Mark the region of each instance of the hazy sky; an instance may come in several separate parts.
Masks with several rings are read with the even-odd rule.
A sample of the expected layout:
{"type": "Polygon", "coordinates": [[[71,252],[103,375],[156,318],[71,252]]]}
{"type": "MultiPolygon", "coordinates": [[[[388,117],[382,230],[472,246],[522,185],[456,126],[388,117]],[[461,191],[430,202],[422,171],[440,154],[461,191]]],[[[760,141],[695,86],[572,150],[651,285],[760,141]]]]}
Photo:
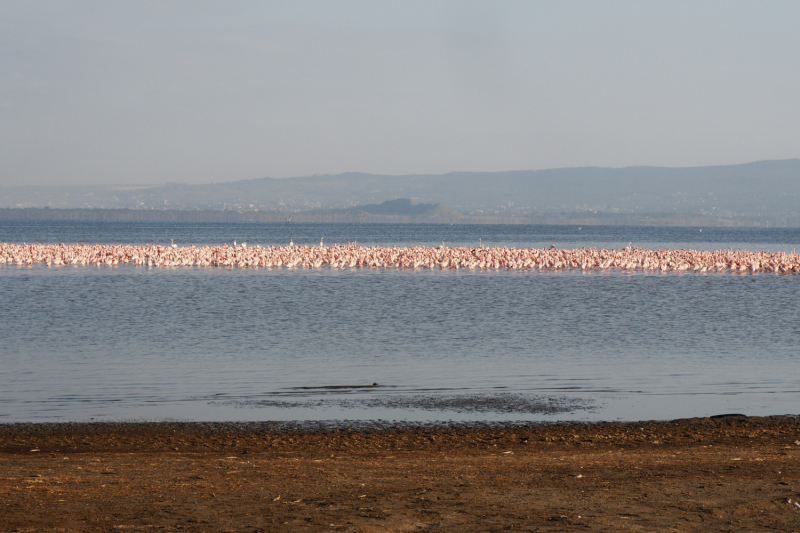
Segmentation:
{"type": "Polygon", "coordinates": [[[360,171],[389,174],[591,166],[693,166],[800,157],[800,1],[520,1],[238,1],[0,1],[0,185],[187,182],[191,183],[360,171]]]}

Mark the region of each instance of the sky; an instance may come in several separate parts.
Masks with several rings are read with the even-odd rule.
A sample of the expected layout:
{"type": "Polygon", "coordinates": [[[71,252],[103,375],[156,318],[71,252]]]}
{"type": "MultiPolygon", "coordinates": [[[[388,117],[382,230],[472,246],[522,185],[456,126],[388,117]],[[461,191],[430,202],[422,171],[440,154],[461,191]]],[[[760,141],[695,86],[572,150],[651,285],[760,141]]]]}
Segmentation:
{"type": "Polygon", "coordinates": [[[348,172],[403,174],[532,169],[586,166],[703,166],[800,157],[800,1],[516,1],[424,0],[231,1],[0,0],[0,186],[31,185],[202,183],[348,172]]]}

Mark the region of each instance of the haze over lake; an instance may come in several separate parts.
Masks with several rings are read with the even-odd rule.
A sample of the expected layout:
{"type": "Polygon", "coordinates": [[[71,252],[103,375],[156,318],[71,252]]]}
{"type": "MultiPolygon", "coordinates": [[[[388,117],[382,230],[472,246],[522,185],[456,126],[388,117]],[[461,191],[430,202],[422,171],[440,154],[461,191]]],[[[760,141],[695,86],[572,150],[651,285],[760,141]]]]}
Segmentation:
{"type": "MultiPolygon", "coordinates": [[[[800,241],[800,156],[797,131],[800,120],[800,2],[706,2],[407,0],[403,2],[329,1],[127,2],[0,1],[0,243],[161,244],[167,252],[175,245],[334,245],[604,248],[741,249],[794,253],[800,241]]],[[[580,272],[365,269],[233,269],[0,265],[0,420],[212,419],[584,420],[666,418],[733,412],[764,414],[795,412],[797,403],[798,276],[760,273],[758,260],[735,273],[580,272]]]]}
{"type": "Polygon", "coordinates": [[[800,159],[690,168],[631,167],[627,168],[571,168],[498,172],[456,172],[438,175],[425,174],[392,176],[357,173],[278,179],[267,178],[204,184],[171,183],[160,186],[112,186],[12,187],[0,188],[0,208],[136,209],[137,214],[119,212],[42,213],[28,214],[17,210],[7,213],[0,211],[0,217],[77,218],[99,217],[158,220],[158,214],[142,211],[191,210],[171,215],[179,220],[222,221],[222,211],[241,220],[282,221],[284,216],[301,214],[317,216],[306,221],[329,221],[330,215],[348,215],[354,221],[400,222],[402,220],[373,220],[367,216],[376,214],[403,215],[419,214],[410,203],[397,205],[398,199],[409,199],[419,204],[443,204],[438,221],[430,217],[417,222],[457,222],[466,215],[462,222],[554,223],[543,218],[557,216],[590,219],[587,223],[626,223],[631,224],[800,226],[800,159]]]}

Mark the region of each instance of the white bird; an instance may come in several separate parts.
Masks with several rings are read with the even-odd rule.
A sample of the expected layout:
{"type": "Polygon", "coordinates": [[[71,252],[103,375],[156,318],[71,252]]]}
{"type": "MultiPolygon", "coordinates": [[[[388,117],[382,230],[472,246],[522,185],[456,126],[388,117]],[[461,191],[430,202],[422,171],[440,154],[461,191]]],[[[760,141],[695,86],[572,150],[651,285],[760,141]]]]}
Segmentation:
{"type": "Polygon", "coordinates": [[[289,245],[290,247],[294,246],[293,240],[291,238],[290,241],[289,245]]]}
{"type": "Polygon", "coordinates": [[[234,245],[235,248],[237,246],[237,242],[235,239],[233,243],[234,245]]]}
{"type": "Polygon", "coordinates": [[[247,246],[247,242],[243,242],[241,246],[244,248],[248,247],[247,246]]]}
{"type": "Polygon", "coordinates": [[[320,247],[323,247],[324,246],[323,241],[324,237],[321,237],[320,243],[320,247]]]}
{"type": "Polygon", "coordinates": [[[626,251],[631,251],[632,249],[632,242],[629,242],[628,246],[626,247],[625,248],[626,251]]]}
{"type": "Polygon", "coordinates": [[[171,246],[172,248],[176,248],[179,247],[175,244],[173,239],[171,239],[171,246]]]}

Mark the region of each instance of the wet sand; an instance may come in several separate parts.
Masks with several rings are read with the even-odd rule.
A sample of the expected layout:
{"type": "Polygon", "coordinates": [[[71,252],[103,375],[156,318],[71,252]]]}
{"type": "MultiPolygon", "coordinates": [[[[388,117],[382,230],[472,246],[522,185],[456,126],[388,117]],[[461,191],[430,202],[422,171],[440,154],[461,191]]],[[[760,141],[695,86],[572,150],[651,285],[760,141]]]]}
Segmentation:
{"type": "Polygon", "coordinates": [[[659,422],[525,425],[430,426],[274,424],[124,423],[76,424],[0,424],[0,531],[661,531],[734,531],[764,529],[787,531],[800,529],[800,458],[800,419],[793,417],[730,417],[659,422]]]}

